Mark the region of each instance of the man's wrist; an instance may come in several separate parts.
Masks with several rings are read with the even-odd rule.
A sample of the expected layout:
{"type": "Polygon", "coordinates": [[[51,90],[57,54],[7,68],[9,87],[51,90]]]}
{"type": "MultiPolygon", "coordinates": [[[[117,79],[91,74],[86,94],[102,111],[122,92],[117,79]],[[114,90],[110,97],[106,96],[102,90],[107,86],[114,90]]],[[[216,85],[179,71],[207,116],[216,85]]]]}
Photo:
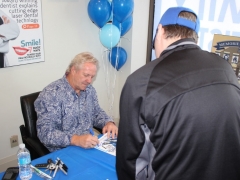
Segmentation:
{"type": "Polygon", "coordinates": [[[70,144],[72,145],[76,145],[77,139],[78,138],[77,135],[72,135],[71,139],[70,140],[70,144]]]}
{"type": "Polygon", "coordinates": [[[107,125],[109,123],[113,123],[115,126],[115,122],[113,121],[109,121],[104,125],[107,125]]]}

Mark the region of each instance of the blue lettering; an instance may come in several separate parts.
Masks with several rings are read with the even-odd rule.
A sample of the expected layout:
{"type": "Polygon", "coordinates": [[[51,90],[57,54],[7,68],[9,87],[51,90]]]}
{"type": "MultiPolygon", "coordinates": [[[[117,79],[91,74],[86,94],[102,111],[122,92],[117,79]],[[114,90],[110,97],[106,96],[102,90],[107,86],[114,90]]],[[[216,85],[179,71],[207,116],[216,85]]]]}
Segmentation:
{"type": "Polygon", "coordinates": [[[217,34],[222,34],[221,30],[219,29],[213,29],[210,31],[212,35],[217,34]]]}
{"type": "Polygon", "coordinates": [[[210,9],[209,16],[208,20],[209,18],[209,21],[214,21],[215,14],[216,4],[216,0],[212,0],[210,4],[210,9]]]}
{"type": "Polygon", "coordinates": [[[183,6],[183,5],[185,1],[186,0],[176,0],[177,4],[177,6],[183,6]]]}
{"type": "Polygon", "coordinates": [[[230,35],[230,31],[228,29],[225,34],[226,35],[230,35]]]}
{"type": "Polygon", "coordinates": [[[40,45],[40,39],[37,40],[33,39],[32,40],[32,41],[27,42],[24,40],[21,41],[21,47],[32,46],[36,46],[40,45]]]}
{"type": "Polygon", "coordinates": [[[24,47],[25,45],[24,46],[25,42],[23,39],[21,42],[21,47],[24,47]]]}
{"type": "Polygon", "coordinates": [[[236,23],[240,23],[240,12],[237,12],[237,8],[236,1],[234,0],[224,0],[224,2],[223,2],[219,17],[218,22],[223,22],[225,17],[228,6],[230,6],[230,10],[232,17],[232,22],[238,24],[236,23]]]}
{"type": "Polygon", "coordinates": [[[205,40],[204,36],[206,32],[207,33],[208,32],[208,28],[200,28],[199,33],[199,38],[200,36],[199,41],[199,43],[198,43],[201,48],[203,48],[204,38],[205,40]]]}
{"type": "Polygon", "coordinates": [[[232,34],[232,36],[236,36],[240,37],[240,32],[233,31],[232,34]]]}
{"type": "Polygon", "coordinates": [[[199,6],[198,14],[197,14],[200,20],[203,20],[204,14],[205,4],[205,0],[201,0],[203,1],[200,1],[199,6]]]}
{"type": "MultiPolygon", "coordinates": [[[[222,34],[221,30],[217,29],[214,29],[209,32],[213,35],[216,34],[222,34]]],[[[209,52],[210,51],[212,46],[212,42],[213,38],[210,42],[209,40],[208,47],[209,52]]]]}
{"type": "Polygon", "coordinates": [[[210,53],[212,46],[212,41],[213,40],[209,41],[208,45],[208,49],[207,49],[210,53]]]}

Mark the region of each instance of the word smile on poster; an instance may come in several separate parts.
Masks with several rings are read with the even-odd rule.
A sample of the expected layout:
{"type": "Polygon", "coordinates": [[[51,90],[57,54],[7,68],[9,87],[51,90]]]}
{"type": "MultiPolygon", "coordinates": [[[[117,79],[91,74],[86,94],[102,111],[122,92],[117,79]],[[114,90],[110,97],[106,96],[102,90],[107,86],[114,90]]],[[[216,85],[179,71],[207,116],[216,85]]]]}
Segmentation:
{"type": "Polygon", "coordinates": [[[44,55],[43,36],[42,27],[41,4],[41,0],[0,0],[0,57],[0,68],[26,64],[40,62],[44,62],[44,55]]]}

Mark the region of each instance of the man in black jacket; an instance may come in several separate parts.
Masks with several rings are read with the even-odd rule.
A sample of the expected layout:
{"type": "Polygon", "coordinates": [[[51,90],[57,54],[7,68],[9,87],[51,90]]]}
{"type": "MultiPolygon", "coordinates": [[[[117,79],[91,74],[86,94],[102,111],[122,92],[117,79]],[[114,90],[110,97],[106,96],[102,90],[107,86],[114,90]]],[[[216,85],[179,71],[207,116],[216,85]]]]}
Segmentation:
{"type": "Polygon", "coordinates": [[[116,163],[117,173],[119,180],[131,180],[136,179],[143,180],[147,179],[166,180],[240,180],[240,87],[235,74],[230,64],[218,55],[201,50],[197,45],[199,26],[200,25],[198,17],[191,9],[180,7],[174,7],[167,10],[161,18],[154,41],[155,52],[157,59],[147,64],[129,76],[122,91],[120,102],[120,118],[118,138],[116,158],[116,163]]]}

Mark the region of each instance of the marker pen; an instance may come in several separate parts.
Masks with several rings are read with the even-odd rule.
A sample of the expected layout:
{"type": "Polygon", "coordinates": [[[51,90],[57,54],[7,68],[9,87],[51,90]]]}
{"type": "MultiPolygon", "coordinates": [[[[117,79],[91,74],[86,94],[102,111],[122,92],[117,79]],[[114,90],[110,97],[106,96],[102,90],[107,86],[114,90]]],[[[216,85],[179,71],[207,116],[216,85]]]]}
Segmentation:
{"type": "Polygon", "coordinates": [[[89,130],[91,135],[94,136],[94,132],[92,128],[89,129],[91,130],[89,130]]]}
{"type": "Polygon", "coordinates": [[[43,172],[34,166],[32,165],[29,166],[35,171],[33,172],[37,172],[35,173],[41,177],[43,176],[44,177],[50,179],[52,179],[52,177],[43,172]]]}

